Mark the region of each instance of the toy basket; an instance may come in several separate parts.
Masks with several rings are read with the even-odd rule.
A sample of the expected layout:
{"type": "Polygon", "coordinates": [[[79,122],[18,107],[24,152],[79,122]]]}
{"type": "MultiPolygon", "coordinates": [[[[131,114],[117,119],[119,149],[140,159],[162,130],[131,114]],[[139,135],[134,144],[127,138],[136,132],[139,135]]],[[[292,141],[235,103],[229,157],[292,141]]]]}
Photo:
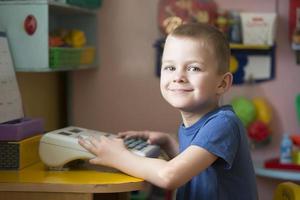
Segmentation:
{"type": "Polygon", "coordinates": [[[49,49],[49,52],[50,68],[70,67],[75,67],[80,65],[80,61],[82,49],[80,48],[76,48],[58,47],[53,47],[49,49]]]}
{"type": "Polygon", "coordinates": [[[67,0],[65,1],[69,4],[83,7],[93,9],[99,8],[101,6],[102,2],[101,0],[67,0]]]}
{"type": "Polygon", "coordinates": [[[95,51],[96,53],[95,47],[74,48],[64,47],[51,47],[49,51],[50,57],[49,55],[50,63],[50,68],[58,69],[59,68],[63,68],[74,67],[72,68],[78,67],[81,65],[89,65],[94,63],[95,57],[95,51]]]}
{"type": "Polygon", "coordinates": [[[88,64],[92,64],[94,62],[95,58],[95,48],[93,47],[86,47],[82,49],[80,59],[80,64],[84,65],[88,64]]]}

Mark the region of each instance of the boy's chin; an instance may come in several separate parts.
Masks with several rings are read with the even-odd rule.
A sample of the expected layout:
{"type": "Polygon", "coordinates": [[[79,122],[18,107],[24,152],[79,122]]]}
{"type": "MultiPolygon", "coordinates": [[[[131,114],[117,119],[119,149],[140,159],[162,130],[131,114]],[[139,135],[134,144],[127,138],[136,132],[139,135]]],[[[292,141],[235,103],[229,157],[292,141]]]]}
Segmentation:
{"type": "Polygon", "coordinates": [[[171,103],[169,102],[170,105],[176,109],[177,109],[181,112],[189,113],[202,112],[208,107],[206,106],[202,106],[198,104],[185,103],[181,102],[180,103],[178,102],[173,102],[171,103]]]}
{"type": "Polygon", "coordinates": [[[169,102],[171,106],[181,111],[188,112],[192,111],[193,110],[193,106],[183,103],[176,103],[172,102],[172,103],[169,102]]]}

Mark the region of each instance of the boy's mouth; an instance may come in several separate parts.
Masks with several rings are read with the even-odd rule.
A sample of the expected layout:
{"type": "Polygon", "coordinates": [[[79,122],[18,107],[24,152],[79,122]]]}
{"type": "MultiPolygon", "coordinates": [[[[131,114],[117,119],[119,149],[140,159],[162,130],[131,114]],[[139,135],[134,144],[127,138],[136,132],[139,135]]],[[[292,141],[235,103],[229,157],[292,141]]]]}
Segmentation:
{"type": "Polygon", "coordinates": [[[174,92],[190,92],[194,90],[190,88],[189,88],[168,88],[169,91],[174,92]]]}

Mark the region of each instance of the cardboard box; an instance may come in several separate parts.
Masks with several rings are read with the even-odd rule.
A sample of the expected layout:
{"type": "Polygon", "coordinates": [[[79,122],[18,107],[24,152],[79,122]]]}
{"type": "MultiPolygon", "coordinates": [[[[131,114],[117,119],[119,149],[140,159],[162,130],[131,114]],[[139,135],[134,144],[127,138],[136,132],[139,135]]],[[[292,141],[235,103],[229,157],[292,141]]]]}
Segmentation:
{"type": "Polygon", "coordinates": [[[17,142],[13,142],[1,141],[0,144],[0,170],[17,169],[21,169],[32,164],[37,162],[40,160],[38,152],[40,139],[42,135],[40,134],[17,142]]]}

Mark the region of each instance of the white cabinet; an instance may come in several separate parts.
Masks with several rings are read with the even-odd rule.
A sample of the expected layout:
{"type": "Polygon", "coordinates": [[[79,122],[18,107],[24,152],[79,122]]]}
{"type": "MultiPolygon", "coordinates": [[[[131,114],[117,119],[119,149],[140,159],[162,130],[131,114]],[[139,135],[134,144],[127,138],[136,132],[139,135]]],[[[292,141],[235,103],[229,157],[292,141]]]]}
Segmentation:
{"type": "Polygon", "coordinates": [[[87,42],[87,46],[97,47],[97,10],[92,10],[66,4],[51,0],[24,0],[22,1],[0,1],[0,28],[7,33],[16,71],[26,71],[35,72],[52,71],[69,70],[87,68],[97,67],[97,59],[94,59],[93,62],[86,64],[78,64],[70,66],[61,66],[54,68],[50,67],[49,44],[49,33],[56,29],[62,28],[67,29],[79,29],[85,33],[87,42]],[[23,26],[27,18],[36,22],[36,29],[32,35],[28,34],[23,26]]]}

